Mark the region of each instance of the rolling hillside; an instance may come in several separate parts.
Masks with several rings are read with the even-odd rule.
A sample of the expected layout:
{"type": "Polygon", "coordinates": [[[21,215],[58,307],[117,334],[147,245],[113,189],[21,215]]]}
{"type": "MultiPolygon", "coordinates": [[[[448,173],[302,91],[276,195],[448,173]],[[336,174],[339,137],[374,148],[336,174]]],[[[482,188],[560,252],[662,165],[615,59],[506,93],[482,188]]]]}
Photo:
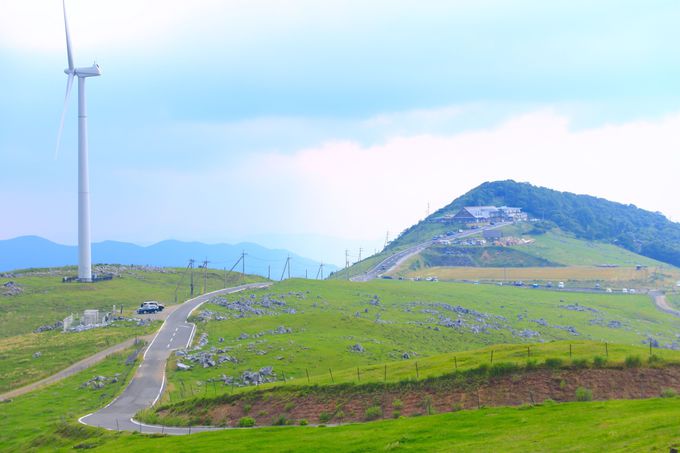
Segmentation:
{"type": "MultiPolygon", "coordinates": [[[[676,266],[680,265],[680,224],[672,222],[661,214],[591,196],[562,192],[509,180],[484,183],[406,230],[387,247],[391,250],[397,250],[406,246],[431,239],[435,235],[454,229],[459,225],[440,223],[441,216],[454,214],[463,206],[488,205],[521,207],[531,218],[539,219],[532,232],[535,236],[558,229],[567,236],[593,244],[609,244],[639,255],[676,266]]],[[[543,241],[543,245],[549,248],[548,241],[543,241]]]]}

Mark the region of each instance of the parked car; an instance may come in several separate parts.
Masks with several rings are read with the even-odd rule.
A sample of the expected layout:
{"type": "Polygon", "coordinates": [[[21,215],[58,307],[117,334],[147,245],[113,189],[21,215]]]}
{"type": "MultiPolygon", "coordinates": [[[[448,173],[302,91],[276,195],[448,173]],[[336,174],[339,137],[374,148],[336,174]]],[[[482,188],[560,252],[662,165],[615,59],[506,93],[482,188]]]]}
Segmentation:
{"type": "Polygon", "coordinates": [[[565,286],[564,282],[559,282],[558,284],[558,288],[560,289],[564,289],[565,287],[565,286]]]}
{"type": "Polygon", "coordinates": [[[163,304],[161,304],[155,301],[145,301],[140,304],[140,308],[137,311],[138,314],[148,314],[160,312],[165,308],[163,304]]]}
{"type": "Polygon", "coordinates": [[[628,293],[628,289],[626,288],[622,288],[622,293],[626,294],[628,293]]]}
{"type": "Polygon", "coordinates": [[[606,292],[608,293],[612,293],[612,289],[610,288],[606,288],[606,292]]]}

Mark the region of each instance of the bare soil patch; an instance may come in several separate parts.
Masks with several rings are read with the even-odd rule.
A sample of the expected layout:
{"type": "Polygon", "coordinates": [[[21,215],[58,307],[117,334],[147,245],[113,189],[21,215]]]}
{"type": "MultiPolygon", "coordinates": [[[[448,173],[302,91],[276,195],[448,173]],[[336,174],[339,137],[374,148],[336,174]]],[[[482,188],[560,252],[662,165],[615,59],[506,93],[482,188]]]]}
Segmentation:
{"type": "Polygon", "coordinates": [[[166,408],[159,411],[158,416],[179,417],[206,424],[236,427],[241,417],[253,417],[256,425],[289,424],[304,420],[311,424],[359,422],[377,418],[424,415],[490,406],[514,406],[539,403],[549,399],[560,402],[576,401],[576,388],[583,387],[592,391],[593,400],[657,398],[668,388],[680,392],[680,366],[666,366],[657,368],[540,369],[487,378],[442,378],[433,383],[425,381],[404,383],[399,386],[339,386],[335,389],[318,387],[272,390],[241,395],[228,402],[217,403],[197,402],[197,406],[190,409],[166,408]]]}

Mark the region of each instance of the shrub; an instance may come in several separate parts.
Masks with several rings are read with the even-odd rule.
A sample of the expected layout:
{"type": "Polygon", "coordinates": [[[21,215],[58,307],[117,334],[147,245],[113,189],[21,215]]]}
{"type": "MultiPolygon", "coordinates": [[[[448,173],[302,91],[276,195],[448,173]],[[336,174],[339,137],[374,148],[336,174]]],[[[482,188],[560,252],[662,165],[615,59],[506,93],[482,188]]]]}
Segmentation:
{"type": "Polygon", "coordinates": [[[268,412],[265,410],[261,410],[258,414],[259,417],[263,417],[268,415],[268,412]]]}
{"type": "Polygon", "coordinates": [[[252,407],[250,404],[247,403],[243,405],[243,412],[244,414],[248,414],[250,411],[252,407]]]}
{"type": "Polygon", "coordinates": [[[332,416],[330,413],[324,411],[319,414],[319,422],[322,423],[326,423],[331,420],[332,416]]]}
{"type": "Polygon", "coordinates": [[[435,413],[435,411],[432,406],[432,397],[428,394],[423,400],[422,406],[425,411],[426,415],[431,415],[435,413]]]}
{"type": "Polygon", "coordinates": [[[502,376],[510,374],[518,371],[517,365],[513,363],[509,363],[505,362],[506,363],[497,363],[492,366],[489,373],[492,376],[502,376]]]}
{"type": "Polygon", "coordinates": [[[599,356],[595,356],[593,359],[593,366],[597,368],[601,368],[605,366],[607,362],[607,358],[599,356]]]}
{"type": "Polygon", "coordinates": [[[366,409],[365,414],[365,419],[368,420],[374,420],[381,417],[382,415],[382,411],[381,407],[377,406],[371,406],[366,409]]]}
{"type": "Polygon", "coordinates": [[[675,389],[671,388],[664,388],[661,393],[661,397],[666,398],[672,398],[677,396],[677,392],[675,389]]]}
{"type": "Polygon", "coordinates": [[[284,409],[285,412],[289,412],[295,407],[295,403],[291,402],[289,402],[285,404],[284,409]]]}
{"type": "Polygon", "coordinates": [[[562,391],[563,390],[565,389],[567,384],[565,379],[564,381],[564,379],[560,381],[559,387],[562,391]]]}
{"type": "Polygon", "coordinates": [[[344,411],[340,410],[339,410],[335,413],[334,417],[339,420],[341,420],[345,418],[345,414],[344,411]]]}
{"type": "Polygon", "coordinates": [[[308,421],[305,419],[300,419],[302,420],[298,420],[300,421],[298,422],[300,426],[304,426],[308,425],[308,421]]]}
{"type": "Polygon", "coordinates": [[[243,417],[239,420],[238,425],[238,427],[243,427],[241,428],[249,427],[253,427],[255,424],[255,420],[251,417],[243,417]]]}
{"type": "Polygon", "coordinates": [[[462,404],[458,403],[454,403],[451,407],[451,409],[454,413],[455,412],[462,410],[463,408],[462,404]]]}
{"type": "Polygon", "coordinates": [[[535,370],[538,366],[538,364],[536,360],[528,359],[530,360],[527,360],[525,368],[528,371],[535,370]]]}
{"type": "Polygon", "coordinates": [[[393,410],[392,417],[396,419],[400,417],[401,416],[401,412],[398,410],[393,410]]]}
{"type": "Polygon", "coordinates": [[[624,363],[627,368],[636,368],[641,366],[641,360],[639,356],[627,356],[625,359],[624,363]]]}
{"type": "Polygon", "coordinates": [[[274,418],[272,422],[272,425],[279,426],[283,426],[287,424],[287,420],[285,416],[284,415],[280,415],[280,416],[274,418]]]}
{"type": "Polygon", "coordinates": [[[560,368],[563,364],[563,360],[559,358],[549,358],[545,359],[545,365],[549,368],[560,368]]]}
{"type": "Polygon", "coordinates": [[[577,402],[578,401],[592,401],[593,395],[592,397],[592,392],[591,390],[584,387],[578,387],[576,390],[575,394],[577,402]]]}
{"type": "Polygon", "coordinates": [[[587,359],[573,359],[572,362],[572,366],[579,369],[586,368],[588,367],[588,363],[587,359]]]}
{"type": "Polygon", "coordinates": [[[651,365],[657,364],[661,364],[663,361],[664,360],[660,357],[656,355],[650,355],[648,359],[648,363],[651,365]]]}
{"type": "Polygon", "coordinates": [[[403,403],[400,399],[396,399],[392,401],[392,407],[397,410],[401,409],[403,407],[403,403]]]}

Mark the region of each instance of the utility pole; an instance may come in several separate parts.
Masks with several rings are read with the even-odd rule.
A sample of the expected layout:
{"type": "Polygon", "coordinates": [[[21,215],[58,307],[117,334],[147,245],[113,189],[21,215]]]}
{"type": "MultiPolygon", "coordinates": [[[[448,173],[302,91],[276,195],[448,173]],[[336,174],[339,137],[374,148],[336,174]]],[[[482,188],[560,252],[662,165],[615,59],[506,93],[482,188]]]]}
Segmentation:
{"type": "Polygon", "coordinates": [[[224,268],[224,288],[228,287],[227,286],[227,270],[225,266],[224,268]]]}
{"type": "Polygon", "coordinates": [[[345,262],[346,276],[349,281],[349,251],[347,248],[345,251],[345,262]]]}
{"type": "Polygon", "coordinates": [[[193,297],[194,293],[194,266],[195,260],[190,258],[189,263],[189,267],[191,270],[190,290],[190,296],[193,297]]]}
{"type": "Polygon", "coordinates": [[[428,200],[427,206],[426,217],[429,217],[430,213],[430,204],[428,200]]]}
{"type": "MultiPolygon", "coordinates": [[[[184,277],[189,269],[191,265],[191,259],[190,262],[185,269],[177,283],[174,294],[174,300],[176,304],[178,301],[178,290],[181,283],[184,277]]],[[[122,305],[121,308],[122,310],[122,305]]]]}
{"type": "Polygon", "coordinates": [[[389,231],[387,231],[386,234],[385,242],[384,247],[388,247],[387,246],[389,242],[389,231]]]}
{"type": "Polygon", "coordinates": [[[204,280],[203,293],[204,295],[207,291],[207,275],[208,263],[207,256],[203,263],[204,273],[204,280]]]}
{"type": "Polygon", "coordinates": [[[323,262],[321,262],[315,278],[318,279],[319,279],[319,275],[323,281],[323,266],[324,266],[323,262]]]}
{"type": "Polygon", "coordinates": [[[242,261],[242,277],[244,281],[245,279],[245,258],[246,254],[245,251],[242,251],[241,259],[242,261]]]}
{"type": "Polygon", "coordinates": [[[309,270],[305,269],[305,279],[308,279],[308,271],[309,270]]]}
{"type": "Polygon", "coordinates": [[[288,277],[290,280],[290,268],[289,264],[290,260],[290,256],[288,256],[285,263],[283,271],[280,279],[281,282],[286,274],[286,270],[288,270],[288,277]]]}
{"type": "Polygon", "coordinates": [[[270,280],[271,278],[271,265],[268,265],[268,275],[267,279],[270,280]]]}
{"type": "Polygon", "coordinates": [[[359,251],[358,258],[358,262],[360,262],[362,258],[361,259],[362,254],[362,250],[363,250],[360,246],[359,251]]]}

